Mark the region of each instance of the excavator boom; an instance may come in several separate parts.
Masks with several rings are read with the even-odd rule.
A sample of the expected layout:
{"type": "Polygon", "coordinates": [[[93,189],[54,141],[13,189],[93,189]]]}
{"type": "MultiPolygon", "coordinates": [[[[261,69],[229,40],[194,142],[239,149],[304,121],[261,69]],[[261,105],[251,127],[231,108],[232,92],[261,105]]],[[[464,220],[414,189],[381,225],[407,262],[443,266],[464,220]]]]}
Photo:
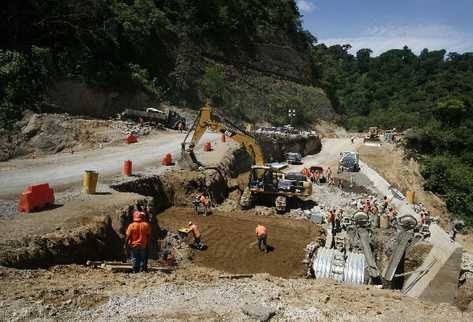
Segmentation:
{"type": "Polygon", "coordinates": [[[264,158],[260,147],[254,138],[249,134],[221,116],[214,112],[210,106],[207,105],[201,109],[193,125],[189,130],[182,144],[181,157],[181,166],[186,166],[189,168],[194,169],[203,165],[195,157],[194,149],[207,129],[221,133],[243,145],[253,159],[255,165],[264,166],[264,158]],[[193,133],[192,137],[188,143],[187,141],[192,131],[193,133]]]}

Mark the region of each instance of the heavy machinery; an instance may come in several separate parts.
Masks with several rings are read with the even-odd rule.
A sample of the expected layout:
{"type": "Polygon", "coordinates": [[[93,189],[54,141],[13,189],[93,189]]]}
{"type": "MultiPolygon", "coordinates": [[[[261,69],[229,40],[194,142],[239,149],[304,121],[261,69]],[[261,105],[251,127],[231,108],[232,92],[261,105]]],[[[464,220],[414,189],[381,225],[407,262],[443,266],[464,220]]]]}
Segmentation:
{"type": "Polygon", "coordinates": [[[380,145],[379,130],[377,127],[370,127],[368,131],[367,137],[366,135],[364,138],[363,143],[369,145],[380,145]]]}
{"type": "Polygon", "coordinates": [[[163,111],[159,110],[155,108],[148,108],[144,111],[142,110],[130,109],[126,109],[121,113],[121,117],[131,119],[137,121],[141,119],[146,122],[153,122],[157,123],[162,124],[166,127],[172,129],[185,129],[186,125],[186,119],[175,111],[169,110],[167,113],[163,111]]]}
{"type": "Polygon", "coordinates": [[[350,172],[356,172],[360,170],[359,161],[359,156],[358,152],[355,152],[348,151],[344,152],[341,152],[339,162],[338,161],[337,173],[340,173],[345,171],[350,172]]]}
{"type": "Polygon", "coordinates": [[[285,174],[269,165],[266,165],[261,148],[254,137],[220,115],[207,104],[200,111],[194,123],[188,132],[182,144],[181,157],[180,164],[195,169],[203,166],[197,159],[194,152],[195,147],[207,129],[221,133],[241,144],[251,156],[254,164],[251,168],[248,185],[241,196],[240,205],[243,209],[248,209],[253,205],[257,197],[267,196],[275,199],[276,210],[279,212],[285,212],[287,207],[287,197],[306,197],[312,194],[312,184],[306,180],[302,181],[298,178],[286,178],[285,174]],[[187,142],[191,132],[193,132],[190,142],[187,142]]]}

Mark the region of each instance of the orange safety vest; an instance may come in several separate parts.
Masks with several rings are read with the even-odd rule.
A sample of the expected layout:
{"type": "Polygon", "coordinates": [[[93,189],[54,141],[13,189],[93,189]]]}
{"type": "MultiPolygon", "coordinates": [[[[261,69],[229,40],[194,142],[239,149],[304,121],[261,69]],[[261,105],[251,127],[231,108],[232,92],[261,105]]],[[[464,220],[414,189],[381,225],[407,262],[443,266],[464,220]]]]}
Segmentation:
{"type": "Polygon", "coordinates": [[[138,221],[140,222],[135,221],[128,226],[126,233],[127,240],[130,247],[147,247],[150,235],[150,223],[143,221],[138,221]]]}
{"type": "Polygon", "coordinates": [[[335,218],[335,214],[332,212],[328,212],[327,221],[329,223],[333,223],[335,218]]]}
{"type": "Polygon", "coordinates": [[[203,195],[200,196],[200,201],[203,205],[207,206],[208,205],[208,201],[206,197],[203,195]]]}
{"type": "Polygon", "coordinates": [[[263,235],[267,235],[267,230],[265,226],[259,225],[256,228],[256,235],[259,237],[263,235]]]}
{"type": "Polygon", "coordinates": [[[200,238],[201,235],[199,230],[196,224],[192,224],[190,227],[193,235],[196,238],[200,238]]]}

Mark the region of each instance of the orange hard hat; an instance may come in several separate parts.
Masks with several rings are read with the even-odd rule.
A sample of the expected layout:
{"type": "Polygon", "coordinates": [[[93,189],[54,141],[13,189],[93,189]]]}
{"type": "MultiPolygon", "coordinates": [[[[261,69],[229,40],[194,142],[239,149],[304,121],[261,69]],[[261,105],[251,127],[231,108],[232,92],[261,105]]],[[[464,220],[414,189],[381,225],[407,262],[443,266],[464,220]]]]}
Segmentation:
{"type": "Polygon", "coordinates": [[[144,213],[139,211],[135,211],[133,214],[133,221],[137,221],[138,222],[143,220],[144,214],[144,213]]]}

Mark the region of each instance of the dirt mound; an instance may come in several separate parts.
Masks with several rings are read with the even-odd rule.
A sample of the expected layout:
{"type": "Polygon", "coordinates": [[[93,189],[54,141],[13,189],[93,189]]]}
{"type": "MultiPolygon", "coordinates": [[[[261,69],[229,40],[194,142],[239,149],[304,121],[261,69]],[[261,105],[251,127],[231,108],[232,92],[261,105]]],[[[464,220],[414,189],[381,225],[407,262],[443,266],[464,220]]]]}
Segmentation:
{"type": "Polygon", "coordinates": [[[69,263],[84,263],[89,259],[115,259],[123,254],[122,244],[118,235],[121,211],[147,198],[138,195],[115,193],[111,194],[87,196],[87,200],[74,200],[56,208],[35,213],[18,215],[11,219],[0,220],[0,265],[22,268],[33,267],[41,267],[69,263]]]}
{"type": "Polygon", "coordinates": [[[208,250],[201,252],[197,252],[193,260],[196,264],[221,270],[231,273],[261,273],[266,272],[272,275],[286,278],[303,276],[305,272],[302,262],[305,255],[304,249],[308,243],[319,238],[322,234],[322,228],[304,220],[297,220],[281,217],[262,217],[246,213],[238,212],[227,215],[215,211],[212,215],[205,217],[197,217],[192,209],[184,208],[172,208],[157,216],[160,226],[170,231],[175,231],[179,228],[187,225],[188,221],[196,222],[201,229],[203,241],[208,245],[208,250]],[[258,251],[256,245],[255,228],[258,223],[265,225],[268,229],[268,243],[275,249],[267,254],[258,251]]]}
{"type": "Polygon", "coordinates": [[[238,176],[242,173],[249,170],[251,166],[251,161],[247,152],[242,148],[237,148],[228,150],[222,160],[217,166],[202,171],[178,170],[167,172],[157,175],[147,175],[140,177],[134,177],[116,182],[111,185],[112,189],[122,192],[132,192],[147,196],[153,197],[156,209],[160,211],[168,208],[172,206],[191,206],[195,195],[204,191],[209,193],[213,203],[220,204],[227,198],[229,194],[237,190],[243,190],[245,186],[245,180],[248,176],[238,176]]]}

